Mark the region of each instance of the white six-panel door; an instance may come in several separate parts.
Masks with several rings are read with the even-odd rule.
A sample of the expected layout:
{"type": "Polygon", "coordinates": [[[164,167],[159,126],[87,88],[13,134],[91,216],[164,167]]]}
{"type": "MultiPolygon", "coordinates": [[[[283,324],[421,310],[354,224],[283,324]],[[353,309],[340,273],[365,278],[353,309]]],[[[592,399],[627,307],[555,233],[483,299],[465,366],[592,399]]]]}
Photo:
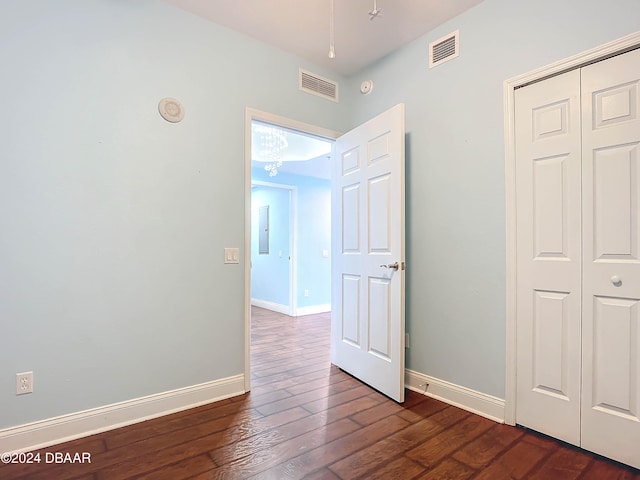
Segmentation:
{"type": "Polygon", "coordinates": [[[640,467],[640,118],[640,49],[516,90],[517,302],[517,386],[516,419],[518,423],[636,467],[640,467]]]}
{"type": "Polygon", "coordinates": [[[582,447],[640,468],[640,117],[640,49],[582,68],[583,192],[583,385],[582,408],[582,447]]]}
{"type": "Polygon", "coordinates": [[[404,402],[404,182],[404,105],[399,104],[337,139],[335,149],[332,202],[332,343],[332,363],[399,402],[404,402]]]}
{"type": "Polygon", "coordinates": [[[580,188],[581,152],[579,71],[573,71],[516,91],[516,130],[517,266],[517,422],[576,445],[580,444],[581,246],[580,208],[581,197],[580,188]]]}

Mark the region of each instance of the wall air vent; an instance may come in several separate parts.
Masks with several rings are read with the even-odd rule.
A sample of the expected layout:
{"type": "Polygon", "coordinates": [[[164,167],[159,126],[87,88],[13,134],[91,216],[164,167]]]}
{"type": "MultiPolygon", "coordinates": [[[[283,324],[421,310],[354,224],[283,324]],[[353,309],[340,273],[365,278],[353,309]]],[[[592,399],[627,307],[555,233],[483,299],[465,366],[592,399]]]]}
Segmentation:
{"type": "Polygon", "coordinates": [[[432,68],[445,62],[457,57],[459,54],[459,31],[455,31],[429,44],[429,67],[432,68]]]}
{"type": "Polygon", "coordinates": [[[299,72],[299,89],[308,93],[316,95],[333,101],[338,102],[338,86],[337,82],[332,81],[307,71],[300,69],[299,72]]]}

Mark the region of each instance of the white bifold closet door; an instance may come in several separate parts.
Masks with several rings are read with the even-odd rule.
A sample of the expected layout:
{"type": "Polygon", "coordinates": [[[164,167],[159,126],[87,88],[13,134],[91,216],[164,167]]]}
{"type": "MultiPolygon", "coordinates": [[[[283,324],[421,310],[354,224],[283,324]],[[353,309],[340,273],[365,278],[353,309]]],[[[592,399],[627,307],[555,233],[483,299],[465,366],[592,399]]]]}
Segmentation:
{"type": "Polygon", "coordinates": [[[520,424],[636,467],[640,467],[640,121],[640,50],[636,50],[516,90],[517,274],[517,379],[516,421],[520,424]]]}

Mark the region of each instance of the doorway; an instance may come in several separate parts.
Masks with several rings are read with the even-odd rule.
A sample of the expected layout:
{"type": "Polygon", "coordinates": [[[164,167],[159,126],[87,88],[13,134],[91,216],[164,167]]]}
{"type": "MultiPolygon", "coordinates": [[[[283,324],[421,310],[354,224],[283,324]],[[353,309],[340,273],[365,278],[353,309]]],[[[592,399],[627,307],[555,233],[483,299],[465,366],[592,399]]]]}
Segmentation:
{"type": "Polygon", "coordinates": [[[251,314],[253,306],[265,308],[294,317],[331,311],[331,206],[331,156],[334,140],[339,134],[333,131],[253,109],[247,109],[245,125],[245,190],[247,194],[245,217],[245,299],[245,390],[250,390],[251,314]]]}
{"type": "MultiPolygon", "coordinates": [[[[404,398],[405,357],[404,352],[405,327],[404,316],[405,247],[404,180],[405,140],[404,104],[397,104],[341,136],[304,124],[295,123],[281,117],[270,116],[248,110],[245,125],[246,210],[245,266],[245,390],[250,390],[251,363],[251,284],[250,259],[251,243],[250,188],[253,135],[251,128],[254,121],[274,125],[321,139],[336,141],[332,156],[331,205],[327,230],[331,238],[329,250],[321,249],[323,259],[330,261],[331,356],[332,363],[401,403],[404,398]]],[[[263,169],[271,175],[274,169],[284,169],[286,162],[269,160],[270,164],[263,169]]]]}

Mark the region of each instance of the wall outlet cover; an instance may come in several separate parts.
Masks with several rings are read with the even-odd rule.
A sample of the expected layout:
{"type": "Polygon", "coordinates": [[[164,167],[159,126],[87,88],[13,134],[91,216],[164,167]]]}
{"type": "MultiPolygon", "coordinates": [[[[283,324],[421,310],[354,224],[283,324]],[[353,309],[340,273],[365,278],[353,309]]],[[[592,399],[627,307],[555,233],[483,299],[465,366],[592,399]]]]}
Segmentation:
{"type": "Polygon", "coordinates": [[[16,374],[16,395],[21,395],[31,393],[33,392],[33,372],[25,372],[16,374]]]}

